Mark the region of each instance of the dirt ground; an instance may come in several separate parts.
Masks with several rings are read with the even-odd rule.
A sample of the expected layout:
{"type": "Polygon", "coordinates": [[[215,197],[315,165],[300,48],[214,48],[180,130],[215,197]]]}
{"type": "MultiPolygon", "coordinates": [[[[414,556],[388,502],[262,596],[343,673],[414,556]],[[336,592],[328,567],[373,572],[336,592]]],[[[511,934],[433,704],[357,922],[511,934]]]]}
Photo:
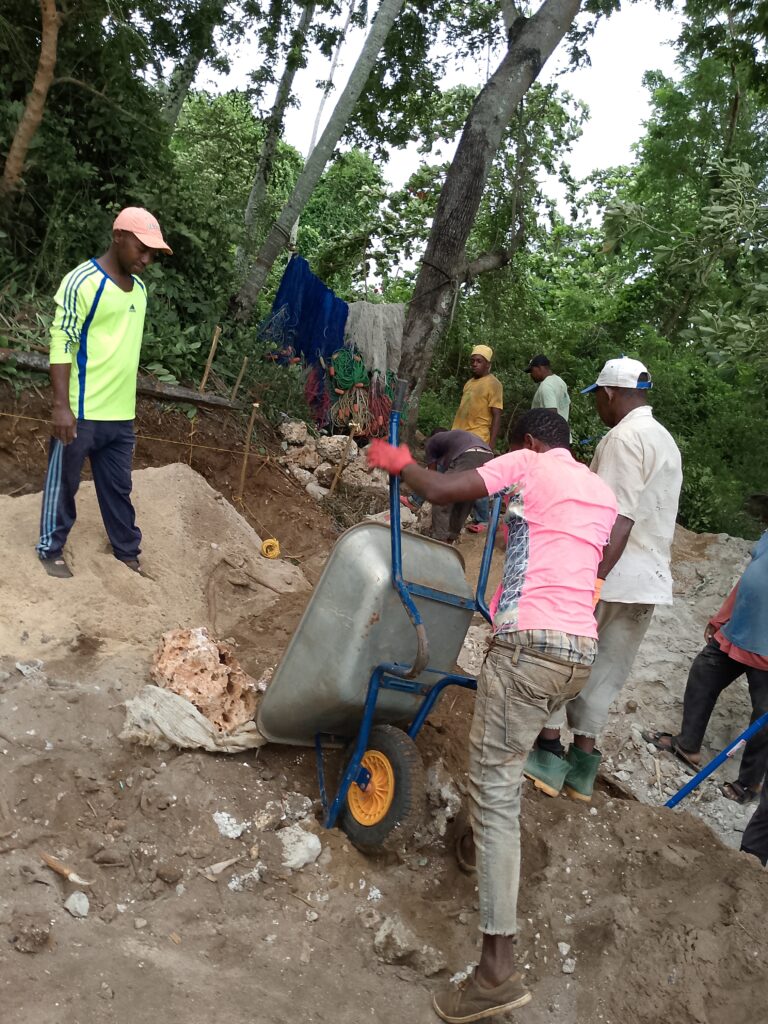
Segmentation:
{"type": "MultiPolygon", "coordinates": [[[[34,561],[36,486],[45,463],[40,431],[0,416],[0,527],[6,537],[0,632],[0,1003],[7,1024],[149,1024],[160,1018],[203,1024],[215,1019],[237,1022],[432,1022],[429,992],[478,958],[477,897],[474,882],[456,870],[445,820],[463,781],[472,694],[447,695],[417,744],[436,782],[430,789],[430,817],[421,840],[383,858],[364,857],[340,832],[321,828],[313,752],[275,746],[231,756],[129,746],[119,741],[125,701],[146,684],[153,647],[168,624],[206,625],[235,640],[243,666],[255,675],[274,665],[293,631],[335,534],[331,520],[270,464],[247,484],[250,526],[185,464],[136,472],[136,497],[145,536],[146,578],[134,578],[105,551],[92,488],[84,484],[71,546],[78,573],[72,581],[49,581],[34,561]],[[320,837],[322,853],[298,871],[285,867],[282,833],[296,824],[320,837]],[[386,963],[377,934],[391,917],[401,920],[411,934],[396,963],[386,963]],[[259,537],[274,531],[292,560],[268,563],[258,553],[259,537]],[[74,869],[89,885],[63,879],[40,860],[45,852],[74,869]],[[78,890],[88,896],[87,917],[74,918],[63,904],[78,890]],[[236,859],[216,874],[212,866],[236,859]]],[[[590,808],[524,791],[520,955],[534,991],[534,1002],[506,1020],[528,1024],[656,1024],[752,1024],[768,1001],[764,956],[768,935],[764,875],[757,861],[724,845],[710,826],[684,810],[669,811],[628,797],[632,786],[604,784],[590,808]]],[[[690,631],[726,577],[739,575],[744,543],[686,536],[678,573],[682,616],[675,642],[672,615],[663,615],[629,693],[639,706],[612,719],[609,756],[632,763],[628,742],[635,720],[666,726],[682,691],[681,666],[699,641],[690,631]],[[707,568],[691,577],[694,560],[707,568]]],[[[228,498],[237,482],[238,460],[211,452],[192,466],[228,498]]],[[[150,433],[185,431],[183,417],[146,410],[138,429],[150,433]]],[[[195,430],[216,447],[236,447],[237,425],[215,427],[195,430]]],[[[152,467],[179,456],[175,446],[151,448],[152,467]]],[[[480,556],[475,537],[461,546],[471,574],[480,556]]],[[[475,657],[483,641],[479,626],[467,642],[467,658],[475,657]]],[[[34,396],[15,408],[40,412],[34,396]]],[[[733,727],[725,711],[717,730],[733,727]]]]}

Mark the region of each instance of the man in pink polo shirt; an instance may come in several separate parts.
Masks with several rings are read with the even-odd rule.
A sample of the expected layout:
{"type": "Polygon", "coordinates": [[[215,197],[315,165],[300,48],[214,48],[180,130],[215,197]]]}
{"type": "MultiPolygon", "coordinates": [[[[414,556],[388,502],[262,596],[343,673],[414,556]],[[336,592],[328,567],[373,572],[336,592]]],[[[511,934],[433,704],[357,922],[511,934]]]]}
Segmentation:
{"type": "MultiPolygon", "coordinates": [[[[610,488],[570,455],[568,423],[552,409],[534,409],[523,415],[512,430],[511,451],[467,472],[438,475],[416,465],[407,447],[374,440],[368,449],[369,464],[400,475],[408,487],[435,504],[448,504],[508,492],[511,497],[505,519],[509,532],[502,582],[494,600],[493,640],[479,677],[469,751],[469,798],[483,938],[481,959],[474,973],[459,990],[449,986],[434,995],[433,1007],[441,1018],[454,1024],[484,1019],[520,1007],[532,998],[513,962],[520,863],[519,820],[521,782],[526,755],[549,716],[578,694],[587,681],[598,644],[593,605],[598,566],[617,514],[617,503],[610,488]]],[[[465,867],[473,870],[471,841],[463,848],[465,867]]]]}

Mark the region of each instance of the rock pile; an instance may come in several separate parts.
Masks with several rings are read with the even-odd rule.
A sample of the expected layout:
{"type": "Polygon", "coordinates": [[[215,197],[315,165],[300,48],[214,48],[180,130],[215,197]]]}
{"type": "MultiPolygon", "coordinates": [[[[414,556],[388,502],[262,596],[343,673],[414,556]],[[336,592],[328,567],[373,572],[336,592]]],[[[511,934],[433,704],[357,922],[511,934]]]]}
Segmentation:
{"type": "Polygon", "coordinates": [[[380,469],[369,470],[355,442],[342,435],[312,437],[303,421],[287,420],[280,427],[284,454],[278,460],[302,485],[311,496],[319,501],[327,495],[338,471],[342,466],[337,486],[342,493],[366,496],[378,499],[386,498],[388,494],[388,482],[386,474],[380,469]]]}

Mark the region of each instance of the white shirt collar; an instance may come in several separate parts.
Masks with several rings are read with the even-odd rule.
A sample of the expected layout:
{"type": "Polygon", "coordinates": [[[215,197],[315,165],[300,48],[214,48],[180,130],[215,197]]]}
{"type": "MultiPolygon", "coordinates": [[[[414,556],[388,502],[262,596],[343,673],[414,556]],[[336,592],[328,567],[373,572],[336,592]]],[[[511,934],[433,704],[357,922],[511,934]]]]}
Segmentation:
{"type": "Polygon", "coordinates": [[[649,417],[653,417],[652,407],[649,405],[642,405],[644,406],[639,406],[627,413],[617,425],[625,423],[631,419],[649,417]]]}

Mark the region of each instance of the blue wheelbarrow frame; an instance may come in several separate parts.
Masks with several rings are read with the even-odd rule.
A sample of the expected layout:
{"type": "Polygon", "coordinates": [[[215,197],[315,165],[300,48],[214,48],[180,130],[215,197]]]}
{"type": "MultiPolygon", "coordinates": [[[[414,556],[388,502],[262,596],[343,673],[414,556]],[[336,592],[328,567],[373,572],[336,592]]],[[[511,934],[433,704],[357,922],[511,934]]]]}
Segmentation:
{"type": "MultiPolygon", "coordinates": [[[[491,617],[485,598],[485,594],[501,507],[501,495],[494,499],[474,599],[433,589],[404,579],[402,565],[400,502],[400,479],[396,476],[389,476],[389,497],[391,552],[391,581],[416,632],[418,645],[416,657],[412,665],[391,662],[377,665],[370,676],[362,717],[350,758],[334,798],[329,803],[324,766],[324,744],[339,746],[345,739],[325,732],[314,735],[318,778],[326,828],[333,828],[337,823],[351,786],[356,785],[364,789],[370,780],[370,773],[362,764],[374,720],[378,697],[382,690],[400,691],[423,698],[417,713],[406,732],[411,739],[415,738],[443,692],[450,685],[476,691],[476,677],[459,674],[449,674],[429,668],[429,643],[422,617],[414,601],[416,597],[478,612],[490,623],[491,617]],[[419,681],[418,676],[432,672],[439,677],[432,685],[419,681]]],[[[389,420],[389,443],[398,445],[401,413],[404,404],[406,383],[400,380],[389,420]]]]}

